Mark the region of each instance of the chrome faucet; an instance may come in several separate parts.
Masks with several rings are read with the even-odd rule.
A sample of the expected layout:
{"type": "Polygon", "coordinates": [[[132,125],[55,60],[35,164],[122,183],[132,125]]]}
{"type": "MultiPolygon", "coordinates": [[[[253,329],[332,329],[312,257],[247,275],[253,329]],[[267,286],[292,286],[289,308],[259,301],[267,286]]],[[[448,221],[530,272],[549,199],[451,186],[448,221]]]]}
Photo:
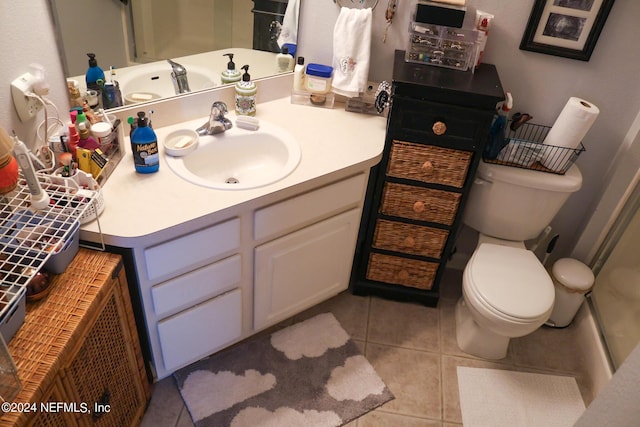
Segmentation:
{"type": "Polygon", "coordinates": [[[187,76],[187,71],[185,67],[180,64],[173,61],[167,58],[167,62],[171,65],[172,69],[171,75],[173,82],[176,94],[178,94],[190,92],[187,76]]]}
{"type": "Polygon", "coordinates": [[[212,104],[209,120],[203,125],[196,129],[196,131],[200,136],[211,135],[224,132],[233,126],[232,121],[225,117],[228,112],[227,105],[223,102],[217,101],[212,104]]]}

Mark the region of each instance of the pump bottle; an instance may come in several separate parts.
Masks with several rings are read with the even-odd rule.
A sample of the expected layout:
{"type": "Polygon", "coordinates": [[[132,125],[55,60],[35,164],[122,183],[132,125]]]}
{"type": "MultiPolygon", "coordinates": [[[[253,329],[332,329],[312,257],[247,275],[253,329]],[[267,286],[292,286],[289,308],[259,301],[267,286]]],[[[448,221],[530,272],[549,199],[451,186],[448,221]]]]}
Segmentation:
{"type": "Polygon", "coordinates": [[[86,53],[89,58],[89,67],[86,73],[85,77],[86,85],[88,90],[94,90],[98,92],[99,96],[105,81],[105,76],[103,70],[99,67],[94,53],[86,53]]]}
{"type": "Polygon", "coordinates": [[[241,69],[245,71],[242,76],[242,80],[237,82],[235,88],[236,92],[235,99],[236,114],[240,115],[253,116],[256,114],[256,98],[257,88],[255,83],[251,79],[249,72],[249,65],[244,65],[241,69]]]}
{"type": "Polygon", "coordinates": [[[234,53],[228,53],[222,55],[229,57],[229,62],[227,64],[227,69],[221,73],[221,80],[223,84],[235,83],[241,80],[241,75],[240,71],[236,70],[235,65],[233,61],[234,53]]]}
{"type": "Polygon", "coordinates": [[[131,145],[134,161],[135,170],[139,173],[152,173],[159,171],[159,154],[157,138],[156,134],[149,125],[149,119],[145,117],[145,113],[141,111],[137,113],[137,125],[131,135],[131,145]]]}

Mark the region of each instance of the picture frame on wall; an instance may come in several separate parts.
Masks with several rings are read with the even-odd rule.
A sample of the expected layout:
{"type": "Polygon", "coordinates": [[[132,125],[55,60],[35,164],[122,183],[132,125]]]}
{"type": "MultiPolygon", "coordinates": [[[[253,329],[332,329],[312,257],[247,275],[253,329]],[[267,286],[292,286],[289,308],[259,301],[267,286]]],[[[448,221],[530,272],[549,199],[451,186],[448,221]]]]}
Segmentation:
{"type": "Polygon", "coordinates": [[[520,49],[585,61],[589,60],[615,0],[535,0],[531,14],[520,45],[520,49]]]}

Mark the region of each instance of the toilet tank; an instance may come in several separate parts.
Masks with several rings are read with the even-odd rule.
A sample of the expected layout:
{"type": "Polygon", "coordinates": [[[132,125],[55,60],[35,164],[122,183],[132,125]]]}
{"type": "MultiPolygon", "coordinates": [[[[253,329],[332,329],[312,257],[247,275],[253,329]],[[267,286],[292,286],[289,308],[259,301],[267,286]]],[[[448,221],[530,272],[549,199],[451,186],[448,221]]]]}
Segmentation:
{"type": "Polygon", "coordinates": [[[485,163],[481,161],[464,211],[463,222],[477,231],[490,236],[507,240],[522,241],[536,238],[551,221],[570,195],[581,188],[582,180],[581,172],[574,163],[564,175],[485,163]]]}

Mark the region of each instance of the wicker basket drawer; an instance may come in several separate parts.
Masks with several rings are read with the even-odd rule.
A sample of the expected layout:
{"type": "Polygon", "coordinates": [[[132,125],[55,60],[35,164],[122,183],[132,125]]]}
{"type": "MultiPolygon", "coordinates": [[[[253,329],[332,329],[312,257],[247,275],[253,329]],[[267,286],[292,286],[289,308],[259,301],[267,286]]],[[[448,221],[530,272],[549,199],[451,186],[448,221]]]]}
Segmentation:
{"type": "Polygon", "coordinates": [[[386,215],[403,217],[418,220],[432,222],[447,225],[452,225],[459,205],[461,194],[452,192],[445,191],[387,182],[384,187],[383,196],[380,212],[386,215]]]}
{"type": "Polygon", "coordinates": [[[391,149],[391,155],[387,172],[389,176],[409,179],[429,183],[434,183],[463,188],[473,153],[472,152],[394,140],[391,149]]]}
{"type": "Polygon", "coordinates": [[[428,290],[432,288],[438,267],[437,263],[415,260],[375,253],[371,253],[367,271],[367,278],[370,280],[428,290]]]}
{"type": "Polygon", "coordinates": [[[399,252],[435,258],[440,258],[448,236],[448,231],[425,226],[414,225],[381,219],[376,222],[376,228],[374,234],[373,247],[380,249],[384,249],[399,252]]]}

